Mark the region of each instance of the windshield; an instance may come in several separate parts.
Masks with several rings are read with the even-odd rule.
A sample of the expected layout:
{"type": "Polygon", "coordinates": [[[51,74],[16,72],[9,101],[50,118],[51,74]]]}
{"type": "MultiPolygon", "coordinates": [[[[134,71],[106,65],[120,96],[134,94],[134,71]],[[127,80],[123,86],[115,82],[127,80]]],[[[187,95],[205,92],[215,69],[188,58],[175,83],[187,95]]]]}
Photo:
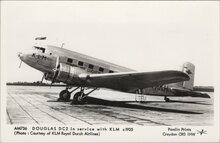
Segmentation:
{"type": "Polygon", "coordinates": [[[45,53],[45,48],[37,46],[33,46],[34,50],[37,50],[38,52],[45,53]]]}

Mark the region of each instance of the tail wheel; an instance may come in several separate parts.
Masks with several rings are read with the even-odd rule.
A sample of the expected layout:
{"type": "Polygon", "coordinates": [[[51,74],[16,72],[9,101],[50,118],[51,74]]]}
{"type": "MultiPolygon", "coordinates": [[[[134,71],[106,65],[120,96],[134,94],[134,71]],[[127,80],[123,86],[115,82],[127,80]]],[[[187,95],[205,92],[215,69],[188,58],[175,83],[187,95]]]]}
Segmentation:
{"type": "Polygon", "coordinates": [[[68,90],[62,90],[59,95],[59,99],[57,100],[62,100],[66,101],[70,100],[71,94],[68,90]]]}
{"type": "Polygon", "coordinates": [[[74,95],[73,100],[73,102],[77,104],[84,104],[86,100],[85,98],[85,94],[80,92],[78,92],[74,95]],[[84,95],[81,95],[82,94],[84,95]]]}
{"type": "Polygon", "coordinates": [[[163,99],[167,102],[171,101],[170,100],[170,99],[166,97],[163,99]]]}

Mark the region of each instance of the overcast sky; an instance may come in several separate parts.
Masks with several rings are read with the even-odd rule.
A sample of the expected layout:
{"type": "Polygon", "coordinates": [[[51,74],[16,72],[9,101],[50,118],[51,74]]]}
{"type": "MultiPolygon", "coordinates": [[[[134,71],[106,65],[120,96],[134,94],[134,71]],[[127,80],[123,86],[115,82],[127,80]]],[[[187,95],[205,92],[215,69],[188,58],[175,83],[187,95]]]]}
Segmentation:
{"type": "Polygon", "coordinates": [[[214,73],[216,65],[214,61],[218,58],[219,48],[219,1],[208,2],[198,1],[193,2],[191,1],[175,2],[167,1],[145,2],[141,1],[137,2],[132,1],[126,2],[114,2],[109,1],[97,2],[51,1],[11,2],[3,1],[1,7],[1,32],[2,44],[1,48],[6,52],[4,62],[7,66],[7,82],[22,81],[34,81],[41,80],[43,74],[23,63],[21,69],[18,68],[20,61],[16,54],[32,47],[35,42],[34,38],[38,36],[44,36],[48,37],[48,43],[60,46],[65,43],[64,48],[82,53],[111,62],[140,71],[146,71],[174,69],[179,69],[184,62],[191,62],[196,65],[195,85],[212,85],[215,78],[214,73]]]}

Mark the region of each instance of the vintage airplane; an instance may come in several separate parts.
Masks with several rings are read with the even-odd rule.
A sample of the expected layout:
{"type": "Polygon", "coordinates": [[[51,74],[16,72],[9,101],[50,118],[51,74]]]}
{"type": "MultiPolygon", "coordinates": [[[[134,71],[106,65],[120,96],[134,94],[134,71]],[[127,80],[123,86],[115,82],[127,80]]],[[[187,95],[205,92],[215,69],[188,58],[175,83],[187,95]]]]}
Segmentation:
{"type": "MultiPolygon", "coordinates": [[[[19,53],[18,55],[20,59],[28,65],[44,73],[42,80],[44,79],[51,81],[51,84],[58,82],[62,82],[66,84],[66,89],[61,91],[59,95],[59,101],[69,101],[72,92],[80,88],[80,91],[74,94],[72,103],[77,104],[84,104],[86,101],[86,97],[98,88],[107,88],[119,91],[131,93],[144,94],[152,94],[148,90],[151,88],[160,91],[158,88],[168,92],[172,93],[171,96],[173,96],[174,91],[187,91],[183,85],[182,89],[172,89],[170,84],[175,83],[182,82],[190,80],[190,76],[186,73],[181,71],[177,71],[171,70],[166,71],[144,72],[140,72],[114,64],[98,59],[82,54],[59,47],[49,45],[35,44],[31,52],[27,53],[19,53]],[[85,88],[91,89],[91,91],[87,93],[84,92],[85,88]],[[73,90],[69,91],[72,87],[77,87],[73,90]]],[[[155,93],[151,95],[157,95],[165,97],[165,101],[169,101],[168,94],[155,94],[155,93]]],[[[34,39],[37,40],[44,40],[47,38],[41,37],[34,39]]],[[[186,96],[190,96],[192,95],[187,93],[186,96]]],[[[205,97],[199,95],[195,97],[205,97]]],[[[185,94],[183,94],[179,96],[185,96],[185,94]]]]}

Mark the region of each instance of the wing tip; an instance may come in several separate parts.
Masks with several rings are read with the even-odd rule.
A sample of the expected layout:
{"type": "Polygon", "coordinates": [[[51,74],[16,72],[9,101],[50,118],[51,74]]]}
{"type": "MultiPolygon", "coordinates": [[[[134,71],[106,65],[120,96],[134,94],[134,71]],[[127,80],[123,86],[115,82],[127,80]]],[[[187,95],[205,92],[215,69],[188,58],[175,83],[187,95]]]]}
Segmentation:
{"type": "Polygon", "coordinates": [[[174,73],[178,76],[180,77],[185,81],[186,81],[190,80],[190,76],[187,74],[181,71],[171,71],[174,73]]]}

